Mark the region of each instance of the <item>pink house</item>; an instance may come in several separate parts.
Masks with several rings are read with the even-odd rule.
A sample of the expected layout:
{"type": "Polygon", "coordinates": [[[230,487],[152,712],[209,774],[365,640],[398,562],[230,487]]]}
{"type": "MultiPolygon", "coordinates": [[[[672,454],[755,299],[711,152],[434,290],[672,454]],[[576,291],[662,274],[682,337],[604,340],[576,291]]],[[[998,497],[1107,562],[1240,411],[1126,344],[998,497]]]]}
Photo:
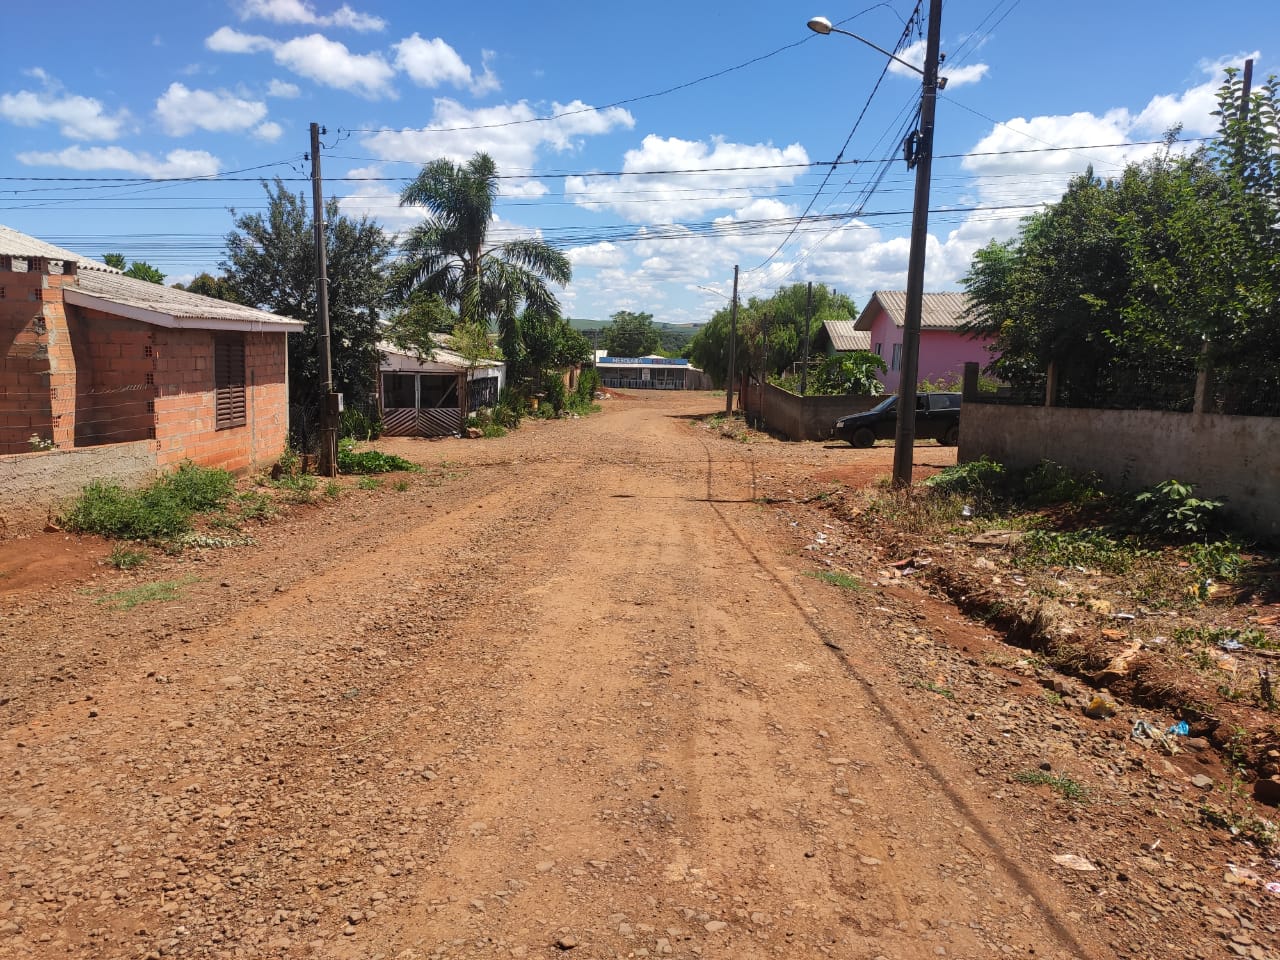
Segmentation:
{"type": "MultiPolygon", "coordinates": [[[[991,361],[990,338],[969,336],[961,331],[969,301],[964,293],[926,293],[923,295],[918,380],[960,380],[965,362],[975,361],[985,368],[991,361]]],[[[854,324],[856,330],[870,332],[871,351],[883,357],[888,369],[881,377],[887,393],[896,393],[899,386],[906,301],[905,291],[876,291],[854,324]]]]}

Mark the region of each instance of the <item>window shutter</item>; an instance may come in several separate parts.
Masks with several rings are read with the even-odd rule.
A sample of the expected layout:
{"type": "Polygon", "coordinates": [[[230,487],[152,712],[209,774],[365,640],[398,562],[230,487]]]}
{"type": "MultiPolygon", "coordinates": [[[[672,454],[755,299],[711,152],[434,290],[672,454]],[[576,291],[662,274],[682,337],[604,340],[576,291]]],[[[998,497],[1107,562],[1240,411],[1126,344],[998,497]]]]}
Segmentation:
{"type": "Polygon", "coordinates": [[[247,409],[245,363],[245,351],[243,334],[219,334],[214,336],[215,411],[216,429],[221,430],[243,426],[247,423],[247,409]]]}

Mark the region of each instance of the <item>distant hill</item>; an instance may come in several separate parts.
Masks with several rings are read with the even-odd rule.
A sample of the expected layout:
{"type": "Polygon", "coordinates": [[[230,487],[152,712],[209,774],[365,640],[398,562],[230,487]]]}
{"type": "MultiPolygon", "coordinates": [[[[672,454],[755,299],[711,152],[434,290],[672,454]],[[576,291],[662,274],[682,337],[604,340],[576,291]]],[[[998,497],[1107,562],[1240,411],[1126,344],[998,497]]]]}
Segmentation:
{"type": "MultiPolygon", "coordinates": [[[[658,331],[661,338],[662,350],[667,355],[678,355],[699,331],[704,324],[673,324],[655,321],[654,326],[658,331]]],[[[568,323],[574,329],[584,333],[595,344],[595,333],[610,325],[610,320],[601,321],[582,318],[569,318],[568,323]]]]}

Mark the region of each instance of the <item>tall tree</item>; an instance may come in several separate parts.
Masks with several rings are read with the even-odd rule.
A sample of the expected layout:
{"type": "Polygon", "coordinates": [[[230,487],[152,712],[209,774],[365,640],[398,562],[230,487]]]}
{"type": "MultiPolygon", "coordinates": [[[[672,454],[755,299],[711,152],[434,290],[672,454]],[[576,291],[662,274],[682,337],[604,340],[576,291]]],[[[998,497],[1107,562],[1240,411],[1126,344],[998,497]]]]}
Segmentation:
{"type": "Polygon", "coordinates": [[[602,340],[606,349],[611,356],[620,357],[641,357],[656,352],[661,346],[661,337],[653,322],[653,316],[648,313],[636,313],[623,310],[612,314],[611,323],[602,330],[602,340]]]}
{"type": "Polygon", "coordinates": [[[174,288],[230,302],[238,302],[236,293],[230,281],[225,276],[215,277],[207,272],[203,272],[195,276],[188,284],[174,283],[174,288]]]}
{"type": "Polygon", "coordinates": [[[559,304],[549,285],[569,283],[572,268],[565,254],[534,238],[491,243],[488,236],[498,185],[496,165],[487,154],[478,153],[463,165],[442,158],[426,165],[401,194],[400,205],[425,207],[428,219],[412,229],[401,245],[401,258],[395,271],[394,292],[402,300],[415,292],[438,296],[458,312],[461,323],[496,326],[504,355],[509,363],[519,363],[524,352],[519,320],[522,309],[543,317],[559,317],[559,304]]]}
{"type": "Polygon", "coordinates": [[[103,262],[110,266],[120,270],[127,276],[148,282],[162,284],[166,276],[159,270],[145,261],[134,261],[127,266],[124,255],[117,253],[106,253],[103,258],[103,262]]]}
{"type": "MultiPolygon", "coordinates": [[[[303,332],[288,337],[291,403],[296,407],[295,425],[301,432],[309,431],[318,415],[322,389],[316,297],[314,241],[307,196],[291,194],[280,179],[263,185],[268,197],[268,212],[239,215],[226,239],[227,258],[220,265],[240,302],[306,322],[303,332]]],[[[331,343],[335,389],[345,394],[349,405],[366,406],[373,401],[379,358],[377,347],[381,334],[379,314],[386,297],[386,265],[394,244],[379,225],[365,217],[356,220],[343,215],[335,198],[325,204],[331,343]]],[[[308,443],[310,433],[296,438],[308,443]]]]}

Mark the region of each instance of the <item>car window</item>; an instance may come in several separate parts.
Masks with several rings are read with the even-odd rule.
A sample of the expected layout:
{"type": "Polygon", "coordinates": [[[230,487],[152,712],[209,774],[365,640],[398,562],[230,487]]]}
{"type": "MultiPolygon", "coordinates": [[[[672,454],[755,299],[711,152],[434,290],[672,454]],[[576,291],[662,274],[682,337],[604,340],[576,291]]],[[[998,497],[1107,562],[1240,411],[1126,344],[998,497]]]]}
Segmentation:
{"type": "Polygon", "coordinates": [[[956,394],[935,394],[933,405],[934,409],[955,409],[960,407],[961,403],[961,396],[956,394]]]}

